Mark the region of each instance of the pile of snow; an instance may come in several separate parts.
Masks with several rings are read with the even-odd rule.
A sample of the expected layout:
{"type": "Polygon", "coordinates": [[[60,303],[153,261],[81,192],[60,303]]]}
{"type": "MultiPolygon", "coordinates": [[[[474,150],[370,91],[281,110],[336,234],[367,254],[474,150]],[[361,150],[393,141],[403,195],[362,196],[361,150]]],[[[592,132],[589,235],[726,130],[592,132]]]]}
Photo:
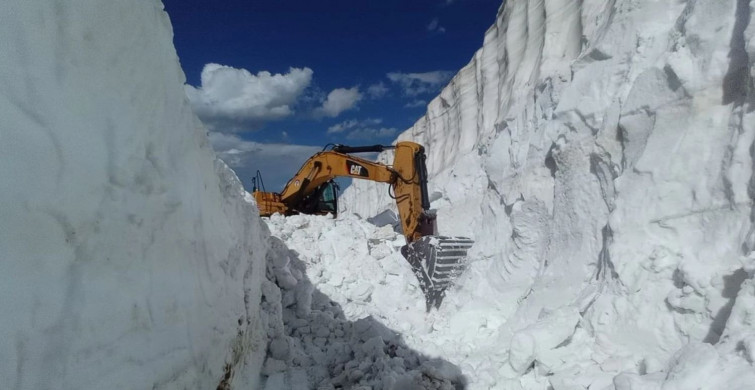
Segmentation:
{"type": "MultiPolygon", "coordinates": [[[[466,381],[459,368],[442,359],[423,356],[407,346],[400,334],[382,324],[381,320],[365,315],[354,316],[353,303],[366,304],[379,280],[354,271],[359,268],[376,276],[384,275],[375,259],[369,256],[364,235],[354,235],[352,229],[359,226],[368,229],[375,227],[358,220],[354,225],[337,224],[327,217],[298,216],[285,218],[275,214],[268,223],[273,230],[268,254],[267,279],[263,283],[262,318],[268,330],[269,347],[263,370],[266,390],[315,388],[322,389],[346,388],[399,390],[412,389],[440,389],[451,390],[463,388],[466,381]],[[346,296],[355,297],[356,301],[345,300],[346,296]],[[361,251],[352,248],[366,249],[361,251]]],[[[411,300],[419,297],[414,294],[397,298],[411,300]]],[[[386,255],[393,250],[385,246],[381,251],[386,255]]]]}
{"type": "MultiPolygon", "coordinates": [[[[754,382],[755,242],[754,175],[755,117],[753,5],[746,0],[661,2],[648,0],[522,1],[506,1],[475,57],[429,105],[427,114],[397,139],[417,141],[427,147],[432,207],[437,209],[440,234],[470,236],[477,242],[470,252],[471,267],[445,302],[485,314],[457,316],[455,310],[440,310],[451,334],[456,317],[472,323],[470,333],[485,325],[487,342],[474,344],[469,354],[483,354],[503,365],[466,367],[453,355],[470,344],[454,335],[440,354],[460,366],[476,385],[534,388],[654,388],[687,388],[691,382],[710,388],[745,388],[754,382]]],[[[342,211],[367,218],[394,207],[384,185],[356,181],[342,197],[342,211]]]]}
{"type": "Polygon", "coordinates": [[[201,124],[192,113],[183,90],[184,80],[173,45],[169,20],[158,1],[75,1],[59,2],[12,0],[0,2],[0,117],[0,329],[0,389],[77,388],[84,389],[215,388],[223,381],[239,387],[255,388],[266,347],[265,330],[259,316],[260,286],[265,274],[266,231],[234,174],[213,153],[201,124]]]}

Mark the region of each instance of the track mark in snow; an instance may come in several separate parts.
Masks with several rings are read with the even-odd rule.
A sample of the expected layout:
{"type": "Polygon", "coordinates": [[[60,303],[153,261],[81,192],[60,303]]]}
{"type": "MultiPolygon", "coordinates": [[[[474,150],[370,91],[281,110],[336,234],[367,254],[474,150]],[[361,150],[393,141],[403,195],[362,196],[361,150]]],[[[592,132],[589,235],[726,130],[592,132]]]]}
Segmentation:
{"type": "Polygon", "coordinates": [[[665,228],[670,228],[670,226],[666,224],[669,221],[707,214],[708,213],[730,213],[728,212],[738,213],[738,211],[732,209],[732,206],[752,206],[754,202],[750,201],[742,202],[732,205],[728,204],[715,207],[711,207],[687,212],[663,216],[649,220],[650,223],[653,223],[665,228]]]}

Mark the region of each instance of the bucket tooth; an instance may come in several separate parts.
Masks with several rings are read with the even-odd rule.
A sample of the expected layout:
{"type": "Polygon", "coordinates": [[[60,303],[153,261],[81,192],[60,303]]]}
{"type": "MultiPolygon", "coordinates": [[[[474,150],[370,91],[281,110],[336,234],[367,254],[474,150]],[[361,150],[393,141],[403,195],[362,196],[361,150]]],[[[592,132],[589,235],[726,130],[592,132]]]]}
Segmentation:
{"type": "Polygon", "coordinates": [[[426,236],[401,248],[402,254],[410,264],[424,294],[426,298],[427,311],[434,307],[438,309],[445,296],[445,292],[465,269],[467,251],[475,243],[471,239],[463,237],[426,236]]]}

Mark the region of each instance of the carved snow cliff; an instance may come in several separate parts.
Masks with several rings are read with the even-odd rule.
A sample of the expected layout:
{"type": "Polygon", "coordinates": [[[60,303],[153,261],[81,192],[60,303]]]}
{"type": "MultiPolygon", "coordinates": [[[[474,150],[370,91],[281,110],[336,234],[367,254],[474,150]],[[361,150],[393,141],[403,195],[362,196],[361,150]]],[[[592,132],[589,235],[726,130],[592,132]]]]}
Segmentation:
{"type": "Polygon", "coordinates": [[[216,159],[201,124],[192,113],[183,91],[184,80],[173,45],[169,20],[158,1],[86,1],[58,2],[13,0],[0,2],[0,118],[0,342],[0,389],[212,389],[224,380],[244,388],[255,388],[268,340],[259,316],[260,286],[265,274],[266,231],[233,172],[216,159]]]}
{"type": "MultiPolygon", "coordinates": [[[[491,361],[509,361],[505,367],[475,367],[487,385],[506,383],[550,385],[557,389],[579,385],[622,389],[659,387],[686,388],[686,383],[706,383],[707,388],[744,388],[755,381],[753,314],[755,255],[753,150],[755,146],[755,96],[753,91],[755,34],[751,21],[755,4],[745,0],[651,1],[647,0],[523,1],[506,1],[475,57],[428,106],[427,114],[397,139],[417,141],[427,147],[432,207],[437,208],[440,233],[474,237],[470,268],[447,300],[434,328],[449,332],[470,312],[459,308],[478,306],[489,323],[499,319],[485,351],[482,346],[471,353],[487,353],[491,361]]],[[[368,218],[392,206],[384,186],[357,181],[342,195],[342,210],[368,218]]],[[[454,363],[454,348],[467,340],[461,334],[459,341],[437,351],[454,363]]]]}

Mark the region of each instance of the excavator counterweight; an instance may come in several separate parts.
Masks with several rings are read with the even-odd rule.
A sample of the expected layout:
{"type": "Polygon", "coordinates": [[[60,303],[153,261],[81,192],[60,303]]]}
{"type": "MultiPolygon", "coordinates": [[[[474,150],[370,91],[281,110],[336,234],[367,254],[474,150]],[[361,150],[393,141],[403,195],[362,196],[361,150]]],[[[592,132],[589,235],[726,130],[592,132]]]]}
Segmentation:
{"type": "Polygon", "coordinates": [[[306,161],[300,170],[286,185],[281,193],[259,191],[257,185],[263,185],[259,172],[255,179],[253,193],[261,216],[269,216],[275,213],[287,215],[298,214],[337,214],[337,186],[333,179],[337,177],[347,177],[389,183],[389,193],[396,201],[403,234],[407,243],[400,251],[410,264],[425,296],[427,309],[439,308],[446,291],[464,269],[467,251],[473,244],[472,239],[461,237],[449,237],[437,235],[435,214],[430,208],[427,186],[427,176],[424,147],[416,143],[404,141],[392,146],[375,145],[354,147],[339,145],[316,154],[306,161]],[[356,157],[350,153],[379,152],[389,149],[395,149],[393,165],[387,165],[356,157]]]}

